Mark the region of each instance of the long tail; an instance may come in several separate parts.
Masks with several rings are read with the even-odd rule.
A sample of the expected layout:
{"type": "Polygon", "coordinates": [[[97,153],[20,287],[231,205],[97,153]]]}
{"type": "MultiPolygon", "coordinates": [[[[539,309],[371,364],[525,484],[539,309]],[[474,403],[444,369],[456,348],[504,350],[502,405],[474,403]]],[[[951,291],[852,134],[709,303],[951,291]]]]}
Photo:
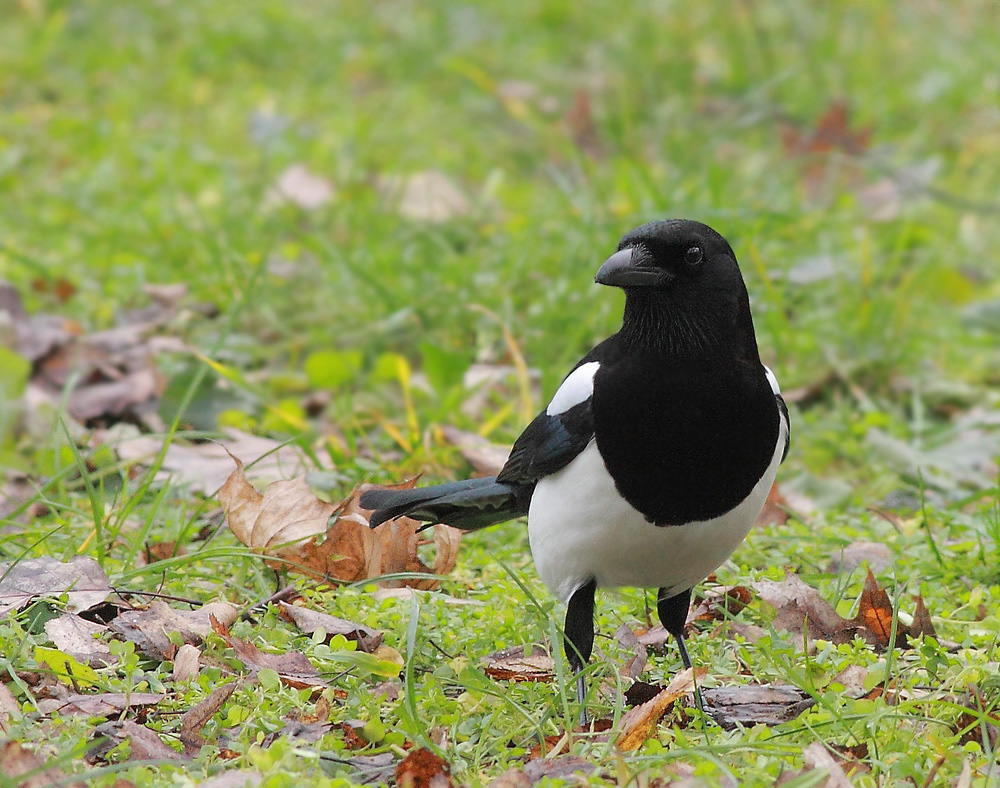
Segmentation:
{"type": "Polygon", "coordinates": [[[476,530],[513,519],[527,514],[531,490],[525,487],[498,483],[495,477],[485,477],[408,490],[373,489],[363,493],[359,502],[362,508],[374,510],[369,523],[374,527],[386,521],[403,515],[429,523],[443,523],[467,531],[476,530]]]}

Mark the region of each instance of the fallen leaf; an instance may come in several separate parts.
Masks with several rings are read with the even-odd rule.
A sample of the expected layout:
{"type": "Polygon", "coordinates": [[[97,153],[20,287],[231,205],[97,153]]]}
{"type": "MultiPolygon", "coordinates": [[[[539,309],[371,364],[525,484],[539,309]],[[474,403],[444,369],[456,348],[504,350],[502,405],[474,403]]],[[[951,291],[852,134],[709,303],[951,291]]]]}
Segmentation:
{"type": "Polygon", "coordinates": [[[295,570],[310,575],[319,580],[338,580],[349,582],[366,579],[381,574],[381,542],[361,515],[341,514],[329,528],[322,541],[315,539],[303,543],[295,558],[295,570]]]}
{"type": "Polygon", "coordinates": [[[929,612],[925,605],[922,595],[919,594],[915,596],[915,606],[912,621],[908,628],[908,634],[912,637],[920,636],[937,638],[937,634],[931,620],[929,612]]]}
{"type": "Polygon", "coordinates": [[[758,724],[773,726],[794,718],[815,704],[815,700],[793,686],[755,685],[703,689],[702,693],[707,712],[724,730],[733,730],[737,725],[752,726],[758,724]]]}
{"type": "Polygon", "coordinates": [[[23,716],[21,712],[19,703],[6,684],[0,683],[0,732],[6,732],[10,721],[17,721],[23,716]]]}
{"type": "Polygon", "coordinates": [[[37,701],[37,707],[42,714],[79,715],[110,717],[119,714],[127,709],[145,706],[153,706],[161,702],[166,696],[162,694],[134,692],[125,693],[74,694],[62,699],[49,698],[37,701]]]}
{"type": "Polygon", "coordinates": [[[715,588],[705,591],[703,597],[693,609],[688,613],[687,626],[696,621],[728,620],[742,611],[752,601],[752,592],[746,586],[738,585],[736,586],[715,588]]]}
{"type": "Polygon", "coordinates": [[[392,753],[387,752],[369,756],[361,755],[342,760],[343,764],[351,768],[354,773],[350,776],[360,783],[371,785],[378,785],[391,784],[395,777],[395,758],[392,753]]]}
{"type": "Polygon", "coordinates": [[[695,685],[695,676],[700,677],[707,673],[707,668],[698,668],[696,674],[694,669],[688,668],[676,674],[668,686],[650,700],[629,710],[622,718],[621,729],[616,745],[620,751],[629,752],[636,750],[648,739],[670,706],[678,699],[689,692],[693,692],[695,685]]]}
{"type": "Polygon", "coordinates": [[[95,728],[95,735],[108,738],[106,742],[90,752],[91,757],[102,758],[111,749],[121,743],[128,741],[130,748],[129,760],[137,761],[152,760],[182,760],[187,758],[163,742],[155,732],[148,728],[130,720],[104,722],[95,728]]]}
{"type": "Polygon", "coordinates": [[[107,627],[82,618],[74,614],[66,614],[48,621],[44,625],[45,633],[57,648],[78,660],[94,667],[99,667],[116,664],[118,660],[112,656],[109,646],[98,638],[109,632],[107,627]]]}
{"type": "Polygon", "coordinates": [[[629,655],[625,660],[619,670],[619,674],[623,677],[636,680],[645,670],[648,655],[646,647],[641,643],[633,630],[626,624],[622,624],[615,633],[615,637],[629,655]]]}
{"type": "Polygon", "coordinates": [[[887,545],[881,542],[862,541],[853,542],[841,549],[834,557],[827,568],[827,572],[831,574],[837,574],[850,572],[859,567],[866,565],[873,571],[878,571],[888,568],[892,563],[892,555],[887,545]]]}
{"type": "Polygon", "coordinates": [[[109,624],[109,628],[136,644],[142,652],[151,657],[163,661],[173,660],[178,649],[168,638],[169,633],[178,633],[185,643],[193,645],[201,643],[206,635],[212,631],[211,617],[228,625],[235,621],[238,612],[235,607],[223,602],[209,603],[196,610],[174,610],[161,600],[156,600],[145,610],[124,611],[109,624]]]}
{"type": "Polygon", "coordinates": [[[565,122],[571,137],[577,148],[586,155],[594,159],[599,159],[603,157],[604,153],[593,114],[592,105],[589,94],[584,89],[579,89],[575,92],[573,102],[565,115],[565,122]]]}
{"type": "Polygon", "coordinates": [[[196,678],[200,671],[200,661],[201,653],[199,649],[191,644],[185,643],[179,647],[174,657],[172,675],[175,682],[187,682],[196,678]]]}
{"type": "Polygon", "coordinates": [[[427,748],[417,748],[410,751],[406,757],[396,766],[396,784],[401,788],[449,788],[453,785],[448,764],[439,756],[427,748]]]}
{"type": "Polygon", "coordinates": [[[0,617],[27,604],[38,597],[59,597],[65,594],[67,598],[66,609],[72,612],[84,610],[103,601],[110,592],[109,580],[105,572],[94,559],[77,555],[66,564],[48,556],[20,561],[14,565],[0,564],[0,617]]]}
{"type": "Polygon", "coordinates": [[[329,519],[337,509],[337,505],[321,501],[312,493],[304,477],[275,482],[267,486],[263,494],[259,492],[247,481],[242,462],[233,456],[236,467],[218,492],[217,497],[225,512],[227,524],[240,541],[255,550],[279,555],[284,547],[293,551],[298,548],[295,543],[316,535],[326,533],[329,519]]]}
{"type": "Polygon", "coordinates": [[[825,770],[828,775],[825,781],[820,784],[823,788],[853,788],[853,784],[847,777],[840,765],[822,743],[814,740],[803,752],[804,761],[810,770],[825,770]]]}
{"type": "Polygon", "coordinates": [[[201,731],[210,719],[219,712],[227,700],[231,697],[237,686],[237,682],[230,682],[214,690],[203,700],[182,715],[179,737],[184,747],[185,754],[190,757],[195,757],[206,742],[206,739],[201,735],[201,731]]]}
{"type": "Polygon", "coordinates": [[[133,407],[153,400],[160,392],[155,374],[150,367],[125,374],[118,378],[75,388],[70,392],[66,408],[75,419],[85,422],[104,416],[119,416],[133,407]]]}
{"type": "Polygon", "coordinates": [[[264,776],[261,772],[250,769],[241,769],[220,773],[198,783],[198,788],[255,788],[263,781],[264,776]]]}
{"type": "Polygon", "coordinates": [[[514,767],[503,773],[490,784],[490,788],[529,788],[547,777],[559,784],[573,785],[585,783],[578,776],[573,780],[574,775],[588,775],[597,770],[595,764],[579,756],[565,755],[556,757],[538,757],[525,764],[523,768],[514,767]]]}
{"type": "Polygon", "coordinates": [[[775,628],[801,635],[805,631],[811,639],[821,638],[836,643],[850,642],[855,632],[846,633],[845,628],[846,622],[821,596],[817,590],[807,585],[794,573],[787,571],[782,581],[758,580],[752,586],[758,597],[777,611],[773,624],[775,628]]]}
{"type": "MultiPolygon", "coordinates": [[[[425,530],[425,524],[406,517],[402,517],[384,523],[374,530],[381,543],[381,574],[408,572],[444,575],[454,567],[462,534],[461,530],[442,524],[433,525],[433,541],[436,549],[433,567],[426,566],[418,557],[418,548],[423,542],[418,535],[418,531],[425,530]]],[[[422,590],[432,590],[441,583],[436,579],[409,579],[405,580],[388,580],[383,583],[389,587],[405,585],[422,590]]]]}
{"type": "MultiPolygon", "coordinates": [[[[878,583],[870,568],[869,568],[859,603],[859,609],[854,621],[857,625],[873,635],[877,646],[887,648],[892,640],[893,612],[893,605],[887,593],[878,583]]],[[[907,629],[906,625],[897,619],[895,646],[905,648],[907,629]]]]}
{"type": "Polygon", "coordinates": [[[406,176],[387,176],[379,179],[379,188],[384,198],[403,218],[432,223],[443,223],[455,217],[468,214],[470,210],[468,198],[456,183],[444,173],[434,170],[426,170],[406,176]]]}
{"type": "Polygon", "coordinates": [[[279,613],[303,632],[311,635],[321,629],[325,634],[325,642],[329,642],[334,635],[341,635],[358,643],[359,650],[371,653],[379,646],[382,640],[382,633],[352,622],[315,610],[278,601],[279,613]]]}
{"type": "Polygon", "coordinates": [[[235,637],[230,634],[227,626],[221,623],[212,616],[212,629],[234,650],[238,659],[254,673],[262,669],[270,669],[275,671],[284,684],[297,689],[328,686],[320,677],[316,668],[302,652],[292,651],[281,654],[264,653],[253,644],[235,637]]]}
{"type": "Polygon", "coordinates": [[[545,646],[536,644],[530,647],[520,646],[496,652],[485,658],[486,664],[483,671],[495,680],[545,682],[551,681],[555,674],[555,664],[545,646]],[[531,649],[531,655],[526,655],[527,647],[531,649]]]}
{"type": "MultiPolygon", "coordinates": [[[[233,473],[233,457],[238,457],[247,466],[246,475],[249,480],[275,480],[306,471],[306,466],[297,448],[266,438],[260,437],[231,428],[223,428],[224,438],[220,442],[187,444],[175,439],[168,447],[161,470],[155,475],[158,482],[172,481],[177,484],[187,486],[189,490],[213,495],[233,473]]],[[[118,442],[115,447],[119,457],[128,464],[152,461],[163,447],[162,437],[141,436],[118,442]]]]}
{"type": "Polygon", "coordinates": [[[301,164],[293,164],[283,171],[265,198],[265,204],[272,205],[287,201],[305,210],[314,210],[328,203],[334,196],[334,187],[327,179],[313,173],[301,164]]]}
{"type": "Polygon", "coordinates": [[[465,431],[445,425],[442,429],[442,434],[449,443],[457,448],[462,455],[474,469],[477,475],[489,476],[498,474],[507,461],[510,451],[509,446],[494,443],[475,433],[465,431]]]}
{"type": "Polygon", "coordinates": [[[66,788],[84,788],[84,782],[68,782],[64,773],[56,768],[45,768],[47,761],[14,741],[0,742],[0,776],[11,785],[16,785],[20,788],[47,788],[55,785],[66,786],[66,788]],[[15,779],[24,776],[19,780],[15,779]]]}

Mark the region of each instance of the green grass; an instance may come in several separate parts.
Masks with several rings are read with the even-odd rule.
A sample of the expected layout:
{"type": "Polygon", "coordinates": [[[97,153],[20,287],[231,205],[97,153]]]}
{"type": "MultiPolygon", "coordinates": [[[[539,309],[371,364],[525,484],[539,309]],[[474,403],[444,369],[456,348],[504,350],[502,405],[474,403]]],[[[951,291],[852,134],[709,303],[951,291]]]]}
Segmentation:
{"type": "MultiPolygon", "coordinates": [[[[718,574],[722,582],[779,576],[790,565],[846,615],[861,589],[863,572],[830,576],[825,568],[842,547],[859,538],[886,543],[894,564],[879,575],[903,610],[922,592],[941,635],[962,647],[950,653],[929,642],[890,656],[857,645],[820,647],[807,658],[776,634],[759,645],[695,634],[691,651],[712,684],[794,683],[820,698],[814,710],[773,730],[706,731],[669,717],[643,749],[619,762],[604,743],[572,744],[618,780],[686,761],[711,785],[727,774],[758,786],[799,767],[809,742],[870,745],[863,786],[956,778],[966,758],[979,785],[997,779],[988,746],[960,742],[958,700],[973,686],[991,709],[996,706],[1000,536],[996,479],[1000,293],[995,52],[995,3],[839,4],[645,2],[633,5],[557,0],[497,4],[272,2],[104,3],[0,0],[0,274],[23,292],[29,310],[66,314],[90,331],[112,326],[124,311],[147,305],[143,284],[187,282],[193,302],[214,302],[224,315],[214,321],[194,313],[170,330],[225,367],[225,392],[214,369],[187,412],[198,430],[234,424],[311,449],[315,486],[335,498],[363,479],[390,480],[425,469],[429,480],[463,476],[469,470],[434,428],[448,423],[511,441],[579,354],[618,326],[622,297],[591,284],[594,271],[625,230],[655,217],[684,216],[709,222],[732,241],[750,288],[761,351],[786,388],[817,387],[793,412],[792,452],[780,475],[782,490],[812,497],[820,513],[757,531],[718,574]],[[469,197],[469,212],[432,225],[399,216],[378,186],[385,178],[434,169],[449,175],[469,197]],[[852,130],[871,128],[871,144],[862,156],[794,156],[782,143],[782,122],[808,130],[839,99],[847,100],[852,130]],[[528,396],[513,378],[477,413],[462,412],[461,376],[472,362],[508,364],[517,353],[541,376],[528,396]],[[267,193],[282,170],[298,163],[333,182],[336,197],[316,212],[267,202],[267,193]],[[848,664],[885,672],[914,695],[898,704],[849,700],[830,682],[848,664]],[[907,181],[918,168],[935,172],[885,221],[860,196],[885,178],[907,181]],[[305,417],[299,400],[325,387],[333,398],[319,418],[305,417]],[[30,284],[59,278],[78,288],[65,305],[30,284]],[[430,383],[401,387],[398,357],[430,383]],[[868,510],[899,510],[896,526],[868,510]],[[583,95],[591,113],[572,121],[583,95]]],[[[482,785],[519,760],[538,737],[562,730],[577,711],[557,685],[499,685],[482,676],[479,659],[493,650],[555,636],[561,613],[533,573],[523,528],[515,525],[467,538],[444,591],[483,603],[459,608],[434,595],[422,599],[417,620],[408,601],[373,601],[368,587],[312,592],[326,610],[383,629],[414,675],[398,703],[375,698],[370,677],[348,673],[325,651],[268,612],[233,629],[267,649],[302,648],[346,695],[334,703],[334,720],[382,721],[382,748],[445,731],[444,753],[459,781],[482,785]]],[[[131,476],[85,437],[72,451],[64,432],[27,433],[14,406],[3,409],[0,455],[36,480],[49,513],[0,528],[0,560],[85,553],[99,559],[117,585],[246,606],[274,592],[274,575],[224,531],[201,543],[193,535],[217,524],[212,504],[180,487],[131,476]],[[169,567],[134,565],[143,541],[183,541],[190,551],[169,567]]],[[[247,683],[206,730],[211,740],[225,729],[234,760],[220,760],[210,746],[189,765],[120,766],[133,782],[169,781],[178,768],[202,776],[235,768],[273,766],[272,785],[338,779],[339,731],[311,745],[261,742],[312,701],[301,691],[247,683]]],[[[47,644],[41,607],[0,622],[5,682],[30,712],[32,691],[13,675],[37,669],[33,647],[47,644]]],[[[84,749],[93,721],[28,717],[5,735],[37,745],[47,757],[84,749]]],[[[130,655],[123,668],[98,670],[101,690],[173,688],[169,667],[130,655]]],[[[600,632],[643,618],[642,593],[627,591],[600,599],[600,632]]],[[[158,358],[176,405],[204,365],[186,355],[158,358]]],[[[223,675],[208,669],[190,689],[168,700],[181,713],[203,698],[223,675]]],[[[679,662],[673,649],[651,658],[651,681],[669,677],[679,662]]],[[[614,677],[616,651],[604,638],[594,676],[614,677]]],[[[179,715],[156,713],[150,724],[176,734],[179,715]]],[[[766,626],[766,611],[753,604],[740,619],[766,626]]],[[[208,640],[208,653],[226,660],[222,640],[208,640]]],[[[81,774],[91,769],[75,755],[65,767],[81,774]]]]}

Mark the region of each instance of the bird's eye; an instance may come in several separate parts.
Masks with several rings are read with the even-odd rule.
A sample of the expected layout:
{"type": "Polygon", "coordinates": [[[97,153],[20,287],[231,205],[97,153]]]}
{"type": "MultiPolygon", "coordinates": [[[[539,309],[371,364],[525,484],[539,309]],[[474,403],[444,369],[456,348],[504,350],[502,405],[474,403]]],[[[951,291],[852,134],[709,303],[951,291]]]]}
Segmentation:
{"type": "Polygon", "coordinates": [[[690,266],[696,266],[703,261],[703,253],[701,247],[695,246],[690,248],[685,252],[684,257],[685,263],[690,266]]]}

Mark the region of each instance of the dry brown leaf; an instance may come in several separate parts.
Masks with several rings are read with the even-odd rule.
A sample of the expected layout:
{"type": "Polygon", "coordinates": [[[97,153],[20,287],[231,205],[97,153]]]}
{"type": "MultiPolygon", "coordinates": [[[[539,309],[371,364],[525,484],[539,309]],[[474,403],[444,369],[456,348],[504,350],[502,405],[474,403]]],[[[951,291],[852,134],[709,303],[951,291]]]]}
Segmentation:
{"type": "Polygon", "coordinates": [[[231,682],[214,690],[203,700],[194,706],[181,717],[181,727],[179,735],[186,755],[190,757],[196,756],[201,748],[206,742],[200,731],[214,715],[219,712],[227,700],[231,697],[237,686],[237,682],[231,682]]]}
{"type": "Polygon", "coordinates": [[[544,645],[535,644],[531,647],[531,654],[526,656],[526,646],[521,646],[499,651],[486,657],[484,672],[492,678],[498,680],[544,682],[554,679],[555,669],[554,661],[544,645]]]}
{"type": "Polygon", "coordinates": [[[233,771],[225,771],[198,783],[198,788],[255,788],[263,781],[264,776],[261,772],[250,769],[241,769],[233,771]]]}
{"type": "Polygon", "coordinates": [[[51,698],[38,701],[38,709],[44,714],[51,714],[57,712],[61,715],[81,715],[110,717],[130,708],[155,705],[162,701],[166,696],[162,694],[133,692],[128,694],[122,693],[76,694],[60,699],[51,698]]]}
{"type": "Polygon", "coordinates": [[[295,625],[301,631],[310,635],[320,630],[324,631],[327,644],[334,635],[341,635],[358,643],[358,649],[371,654],[382,642],[382,633],[352,622],[315,610],[279,601],[278,608],[280,614],[295,625]]]}
{"type": "Polygon", "coordinates": [[[811,639],[821,638],[836,643],[850,642],[855,632],[845,633],[846,621],[820,596],[819,592],[806,584],[794,573],[787,571],[782,581],[761,580],[753,583],[753,589],[762,600],[775,609],[776,615],[773,623],[776,628],[799,634],[805,631],[811,639]]]}
{"type": "Polygon", "coordinates": [[[861,566],[867,565],[872,571],[879,571],[892,565],[892,555],[887,545],[881,542],[861,541],[853,542],[846,546],[835,555],[827,568],[827,573],[836,574],[849,572],[861,566]]]}
{"type": "Polygon", "coordinates": [[[163,600],[156,600],[145,610],[124,611],[109,624],[109,628],[136,644],[142,652],[151,657],[162,661],[173,660],[177,649],[167,636],[176,631],[186,643],[193,645],[200,643],[212,629],[210,621],[211,616],[228,625],[235,621],[238,612],[235,607],[223,602],[214,602],[192,611],[171,609],[163,600]]]}
{"type": "Polygon", "coordinates": [[[457,448],[462,455],[475,470],[477,475],[489,476],[498,474],[507,461],[510,451],[510,447],[492,442],[478,434],[457,429],[446,425],[442,430],[442,434],[449,443],[457,448]]]}
{"type": "Polygon", "coordinates": [[[752,592],[745,586],[740,585],[729,587],[722,587],[708,590],[696,606],[688,613],[687,626],[696,621],[727,620],[741,612],[752,601],[752,592]]]}
{"type": "MultiPolygon", "coordinates": [[[[185,444],[175,439],[168,447],[161,470],[156,475],[157,482],[172,479],[179,484],[186,485],[191,491],[213,494],[223,485],[233,471],[232,457],[238,457],[250,467],[246,471],[247,479],[271,481],[304,472],[306,468],[298,449],[267,438],[257,436],[231,428],[223,428],[225,438],[216,443],[185,444]]],[[[140,436],[118,442],[114,447],[122,460],[131,463],[149,462],[156,457],[163,445],[162,437],[140,436]]]]}
{"type": "Polygon", "coordinates": [[[329,519],[337,509],[336,505],[319,500],[311,491],[304,477],[275,482],[267,486],[264,493],[260,493],[247,480],[242,462],[233,456],[236,467],[218,492],[217,497],[225,512],[227,524],[240,541],[255,550],[279,554],[285,549],[296,551],[296,543],[313,536],[326,533],[329,519]]]}
{"type": "MultiPolygon", "coordinates": [[[[430,568],[420,560],[417,551],[421,541],[417,532],[425,528],[424,524],[406,517],[402,517],[382,524],[374,530],[381,544],[381,574],[406,572],[444,574],[454,568],[462,531],[440,523],[433,526],[433,539],[436,549],[434,564],[430,568]]],[[[423,590],[432,590],[440,585],[438,579],[385,580],[384,585],[391,587],[404,585],[423,590]]]]}
{"type": "Polygon", "coordinates": [[[348,582],[367,579],[381,574],[381,542],[361,515],[341,514],[328,530],[322,543],[315,539],[305,542],[294,558],[295,564],[290,568],[321,580],[338,580],[348,582]]]}
{"type": "Polygon", "coordinates": [[[385,198],[401,216],[408,219],[433,223],[440,223],[469,213],[470,205],[467,197],[460,187],[450,178],[442,172],[434,170],[426,170],[406,176],[387,176],[379,179],[379,188],[385,198]]]}
{"type": "Polygon", "coordinates": [[[809,770],[825,770],[828,775],[826,780],[821,784],[822,788],[853,788],[853,783],[849,780],[838,762],[820,741],[815,741],[808,746],[803,753],[804,760],[809,770]]]}
{"type": "Polygon", "coordinates": [[[279,204],[286,201],[306,210],[314,210],[328,203],[334,196],[334,186],[324,177],[314,174],[301,164],[293,164],[283,171],[265,198],[265,205],[279,204]]]}
{"type": "Polygon", "coordinates": [[[66,563],[46,556],[21,561],[13,566],[0,563],[0,617],[29,603],[39,597],[58,597],[65,594],[67,598],[66,609],[72,612],[84,610],[102,602],[110,592],[109,580],[105,572],[94,559],[78,555],[66,563]]]}
{"type": "Polygon", "coordinates": [[[302,652],[292,651],[281,654],[264,653],[253,644],[232,636],[229,632],[228,627],[212,617],[211,621],[213,630],[224,639],[234,651],[238,659],[254,673],[262,669],[270,669],[275,671],[284,684],[297,689],[328,686],[320,677],[316,668],[302,652]]]}
{"type": "Polygon", "coordinates": [[[19,703],[6,684],[0,683],[0,732],[6,732],[10,721],[17,721],[23,716],[21,712],[19,703]]]}
{"type": "Polygon", "coordinates": [[[105,744],[90,752],[91,757],[102,758],[111,748],[124,741],[128,741],[130,748],[130,760],[182,760],[187,758],[163,742],[155,732],[148,728],[130,720],[105,722],[95,728],[95,733],[99,736],[107,737],[105,744]]]}
{"type": "Polygon", "coordinates": [[[425,748],[415,748],[396,766],[396,782],[399,788],[451,788],[453,784],[447,762],[430,750],[425,748]]]}
{"type": "MultiPolygon", "coordinates": [[[[880,586],[869,568],[859,603],[859,610],[854,620],[858,627],[863,628],[874,637],[874,645],[884,648],[889,647],[892,636],[893,614],[893,605],[886,591],[880,586]]],[[[895,646],[906,647],[907,626],[897,619],[895,646]]]]}
{"type": "Polygon", "coordinates": [[[635,632],[626,624],[622,624],[615,632],[615,637],[623,648],[629,653],[619,670],[621,676],[630,679],[637,679],[645,670],[648,655],[646,647],[640,642],[635,632]]]}
{"type": "Polygon", "coordinates": [[[152,368],[144,368],[125,374],[118,378],[73,389],[68,398],[67,409],[72,416],[81,421],[89,421],[102,416],[119,416],[133,407],[152,400],[162,392],[152,368]]]}
{"type": "Polygon", "coordinates": [[[695,675],[699,678],[707,672],[707,668],[697,668],[697,675],[694,669],[688,668],[677,673],[668,686],[650,700],[629,710],[622,719],[620,733],[616,743],[617,748],[624,752],[630,752],[638,749],[652,734],[669,707],[678,699],[687,693],[694,691],[695,675]]]}
{"type": "Polygon", "coordinates": [[[702,691],[707,711],[724,730],[732,730],[738,725],[750,726],[761,724],[772,726],[793,719],[815,704],[815,700],[793,686],[755,685],[740,686],[706,689],[702,691]]]}
{"type": "Polygon", "coordinates": [[[922,636],[937,638],[937,634],[931,620],[929,612],[925,605],[922,595],[919,594],[915,596],[915,607],[912,622],[908,628],[908,634],[912,637],[922,636]]]}
{"type": "Polygon", "coordinates": [[[65,614],[57,618],[47,621],[44,626],[45,632],[54,645],[61,651],[76,659],[93,667],[99,667],[116,664],[118,660],[112,656],[109,646],[98,638],[109,632],[107,627],[82,618],[74,614],[65,614]]]}
{"type": "Polygon", "coordinates": [[[178,648],[173,660],[173,665],[172,676],[175,682],[187,682],[196,678],[200,671],[200,661],[201,653],[199,649],[193,645],[186,643],[178,648]]]}
{"type": "Polygon", "coordinates": [[[17,742],[13,741],[0,742],[0,776],[19,788],[47,788],[54,785],[66,786],[66,788],[84,788],[84,782],[66,782],[66,775],[56,767],[45,769],[46,761],[17,742]],[[14,779],[29,774],[21,780],[14,779]]]}

